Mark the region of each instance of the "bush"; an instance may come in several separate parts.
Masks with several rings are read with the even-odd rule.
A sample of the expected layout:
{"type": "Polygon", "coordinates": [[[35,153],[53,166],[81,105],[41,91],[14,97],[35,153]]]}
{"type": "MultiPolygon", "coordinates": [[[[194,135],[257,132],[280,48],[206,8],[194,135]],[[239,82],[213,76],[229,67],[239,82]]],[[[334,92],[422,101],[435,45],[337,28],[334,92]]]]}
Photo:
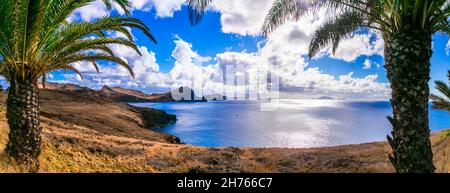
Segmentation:
{"type": "Polygon", "coordinates": [[[445,132],[443,134],[444,137],[450,137],[450,130],[449,130],[445,132]]]}

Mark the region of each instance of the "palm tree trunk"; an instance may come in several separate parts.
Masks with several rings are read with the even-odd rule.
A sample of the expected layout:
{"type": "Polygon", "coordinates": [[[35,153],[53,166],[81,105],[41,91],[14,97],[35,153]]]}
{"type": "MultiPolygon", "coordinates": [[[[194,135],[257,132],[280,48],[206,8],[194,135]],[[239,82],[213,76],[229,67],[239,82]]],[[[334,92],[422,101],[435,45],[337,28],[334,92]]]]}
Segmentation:
{"type": "Polygon", "coordinates": [[[38,163],[37,160],[40,154],[41,136],[41,129],[39,126],[39,96],[38,89],[35,83],[31,81],[15,82],[10,84],[7,102],[7,115],[8,123],[10,128],[9,139],[6,150],[9,155],[21,163],[38,167],[38,163]]]}
{"type": "Polygon", "coordinates": [[[401,31],[389,34],[385,39],[385,66],[392,91],[392,96],[391,103],[393,110],[393,117],[388,117],[393,127],[392,138],[388,135],[388,141],[394,152],[389,157],[397,172],[404,173],[430,173],[434,172],[432,149],[431,148],[428,115],[429,88],[428,83],[430,76],[430,59],[432,54],[431,37],[431,33],[425,30],[408,28],[401,31]]]}

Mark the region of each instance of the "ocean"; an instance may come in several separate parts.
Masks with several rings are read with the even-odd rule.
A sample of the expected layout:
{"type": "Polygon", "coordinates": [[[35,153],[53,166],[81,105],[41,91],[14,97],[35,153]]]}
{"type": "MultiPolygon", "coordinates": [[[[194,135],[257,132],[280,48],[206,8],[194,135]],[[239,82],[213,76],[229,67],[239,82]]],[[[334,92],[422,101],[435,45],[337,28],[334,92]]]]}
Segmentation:
{"type": "MultiPolygon", "coordinates": [[[[187,103],[177,102],[147,103],[135,103],[131,105],[160,109],[177,116],[178,122],[155,130],[174,135],[180,138],[183,143],[209,147],[290,147],[294,148],[301,147],[319,147],[382,141],[386,140],[386,135],[390,134],[391,126],[385,117],[391,115],[392,111],[389,102],[384,101],[376,102],[355,102],[332,100],[280,100],[277,110],[271,111],[260,111],[260,103],[247,101],[230,101],[196,102],[187,103]]],[[[450,113],[442,110],[429,109],[430,129],[434,131],[450,128],[450,113]]]]}

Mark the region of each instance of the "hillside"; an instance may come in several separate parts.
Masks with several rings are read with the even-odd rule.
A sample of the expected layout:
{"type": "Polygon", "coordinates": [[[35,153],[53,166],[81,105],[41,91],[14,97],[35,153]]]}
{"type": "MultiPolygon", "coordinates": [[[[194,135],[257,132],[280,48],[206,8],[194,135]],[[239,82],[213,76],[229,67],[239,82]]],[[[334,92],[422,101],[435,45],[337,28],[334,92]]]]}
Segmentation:
{"type": "MultiPolygon", "coordinates": [[[[80,93],[85,93],[89,95],[101,96],[118,102],[160,102],[191,101],[200,101],[205,102],[205,99],[196,95],[192,89],[188,87],[181,87],[177,89],[182,94],[184,90],[187,93],[180,97],[173,97],[171,92],[159,93],[147,94],[141,91],[131,89],[127,89],[119,87],[112,87],[104,86],[99,90],[94,90],[76,85],[64,83],[58,83],[46,82],[45,87],[46,90],[69,91],[74,91],[80,93]],[[189,95],[188,99],[184,98],[189,95]]],[[[44,88],[41,84],[39,88],[44,88]]]]}
{"type": "MultiPolygon", "coordinates": [[[[40,158],[41,167],[39,172],[394,172],[387,158],[388,146],[385,142],[381,142],[333,147],[300,149],[296,148],[208,148],[182,144],[176,144],[177,140],[172,136],[152,131],[148,129],[161,124],[160,118],[167,118],[165,123],[172,120],[171,116],[157,110],[135,108],[127,105],[115,102],[100,95],[94,98],[74,91],[42,91],[43,152],[40,158]],[[144,111],[153,116],[143,116],[144,111]],[[152,117],[159,114],[159,118],[152,117]]],[[[436,167],[438,172],[450,172],[450,138],[445,136],[441,133],[433,133],[432,142],[436,167]]],[[[27,170],[13,162],[4,154],[3,150],[7,141],[8,128],[6,123],[4,102],[0,102],[0,172],[26,172],[27,170]]],[[[0,97],[1,101],[5,100],[4,92],[0,97]]]]}
{"type": "MultiPolygon", "coordinates": [[[[124,102],[152,102],[161,100],[160,97],[148,95],[142,92],[129,89],[124,89],[119,87],[115,87],[111,88],[107,86],[103,86],[99,91],[101,93],[105,95],[106,97],[115,101],[124,102]]],[[[170,99],[165,101],[174,101],[169,98],[170,99]]]]}
{"type": "MultiPolygon", "coordinates": [[[[116,102],[104,97],[96,91],[85,88],[86,89],[77,89],[68,91],[60,90],[41,90],[40,94],[41,104],[41,119],[44,124],[52,125],[56,122],[63,122],[65,126],[71,127],[73,125],[77,125],[86,127],[104,134],[109,134],[143,139],[162,142],[171,142],[176,143],[180,141],[174,136],[153,132],[151,129],[160,127],[176,121],[176,116],[165,113],[164,111],[147,108],[136,107],[126,104],[116,102]]],[[[6,93],[0,93],[0,103],[4,105],[6,98],[6,93]]]]}

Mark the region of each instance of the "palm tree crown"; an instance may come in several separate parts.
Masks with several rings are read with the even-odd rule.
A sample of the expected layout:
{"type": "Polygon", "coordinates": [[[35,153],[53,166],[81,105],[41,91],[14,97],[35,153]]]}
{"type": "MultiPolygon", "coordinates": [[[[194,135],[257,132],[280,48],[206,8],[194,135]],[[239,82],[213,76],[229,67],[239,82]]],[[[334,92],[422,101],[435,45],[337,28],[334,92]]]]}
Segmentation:
{"type": "MultiPolygon", "coordinates": [[[[445,83],[446,82],[440,81],[435,81],[436,87],[436,89],[444,96],[440,96],[432,94],[430,97],[432,99],[433,107],[433,108],[437,109],[441,109],[445,110],[450,111],[450,86],[445,83]]],[[[450,71],[449,69],[447,77],[448,75],[449,84],[450,82],[450,71]]]]}
{"type": "MultiPolygon", "coordinates": [[[[37,80],[42,77],[44,83],[48,73],[56,70],[73,71],[81,76],[80,72],[71,64],[77,62],[88,61],[98,70],[97,61],[101,60],[113,62],[123,66],[134,76],[132,68],[122,59],[115,55],[109,46],[114,45],[122,45],[133,49],[140,54],[139,50],[128,28],[136,28],[142,30],[144,34],[156,43],[155,39],[151,34],[148,27],[140,20],[128,17],[114,16],[106,16],[94,21],[68,22],[67,18],[77,9],[95,1],[96,0],[8,0],[0,2],[0,75],[4,76],[10,83],[7,101],[7,118],[10,131],[6,152],[13,158],[21,163],[28,164],[35,169],[39,167],[38,158],[40,154],[41,142],[41,130],[39,116],[39,91],[37,87],[37,80]],[[106,32],[116,32],[124,34],[126,38],[106,36],[106,32]]],[[[125,13],[129,14],[130,4],[128,0],[103,0],[107,8],[112,8],[113,1],[124,9],[125,13]]]]}
{"type": "MultiPolygon", "coordinates": [[[[0,73],[9,81],[30,80],[34,82],[41,77],[45,80],[46,74],[55,70],[69,70],[79,74],[78,70],[70,64],[81,61],[90,61],[98,69],[96,61],[100,60],[111,61],[126,67],[133,76],[131,68],[125,61],[115,56],[108,46],[115,44],[130,47],[139,52],[128,27],[140,29],[151,39],[156,42],[155,38],[151,34],[148,27],[138,19],[116,16],[106,16],[95,21],[74,22],[70,23],[65,20],[77,9],[95,1],[93,0],[13,0],[0,2],[0,48],[0,73]],[[105,35],[105,31],[114,31],[124,33],[128,38],[113,38],[105,35]]],[[[129,13],[129,0],[112,0],[124,9],[125,13],[129,13]]],[[[111,8],[111,0],[103,0],[107,8],[111,8]]]]}
{"type": "Polygon", "coordinates": [[[332,45],[333,51],[338,47],[340,40],[357,30],[361,28],[370,28],[379,31],[385,36],[401,30],[406,26],[410,25],[419,26],[423,29],[431,33],[442,32],[450,34],[449,20],[450,14],[450,0],[344,0],[276,0],[269,12],[266,18],[261,32],[266,36],[287,20],[297,20],[309,12],[322,8],[327,9],[336,16],[326,22],[315,34],[311,42],[309,49],[309,56],[312,57],[320,51],[323,47],[332,45]]]}

